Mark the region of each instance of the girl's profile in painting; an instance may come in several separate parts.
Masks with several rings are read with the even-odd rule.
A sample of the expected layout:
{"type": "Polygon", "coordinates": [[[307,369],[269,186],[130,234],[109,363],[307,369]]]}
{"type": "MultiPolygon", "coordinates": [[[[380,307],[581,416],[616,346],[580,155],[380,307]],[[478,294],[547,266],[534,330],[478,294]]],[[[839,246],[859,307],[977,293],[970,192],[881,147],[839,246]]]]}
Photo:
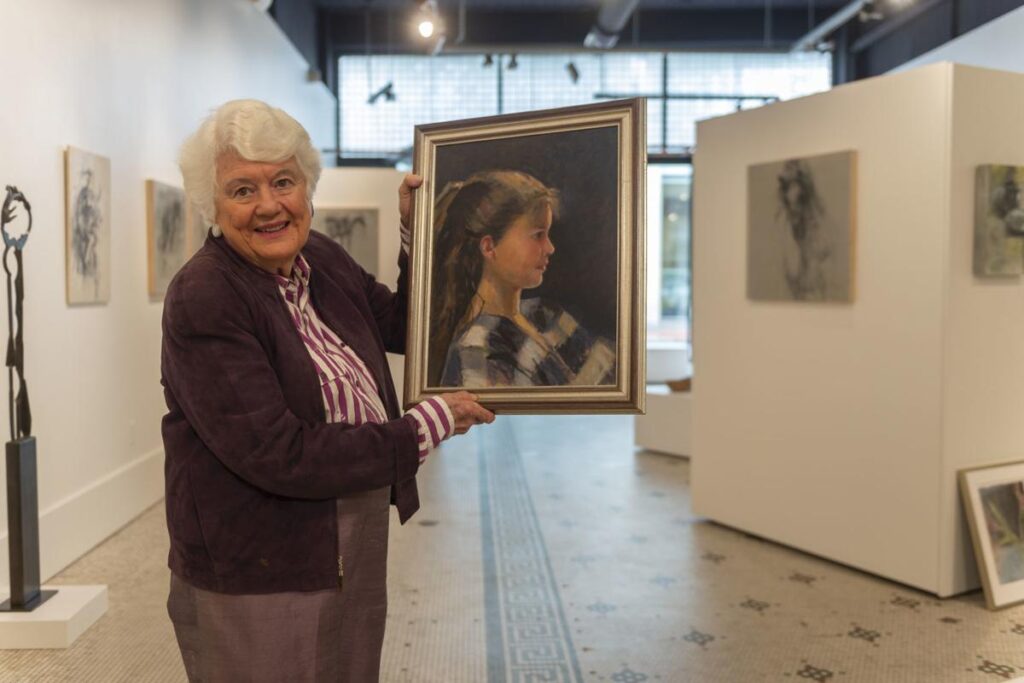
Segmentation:
{"type": "Polygon", "coordinates": [[[607,339],[590,333],[555,301],[541,297],[524,298],[524,293],[540,286],[557,250],[551,230],[560,208],[559,193],[528,173],[510,170],[491,170],[475,173],[462,181],[447,183],[434,203],[435,257],[433,261],[429,334],[428,371],[430,385],[474,388],[544,386],[597,386],[614,384],[616,371],[615,346],[607,339]]]}

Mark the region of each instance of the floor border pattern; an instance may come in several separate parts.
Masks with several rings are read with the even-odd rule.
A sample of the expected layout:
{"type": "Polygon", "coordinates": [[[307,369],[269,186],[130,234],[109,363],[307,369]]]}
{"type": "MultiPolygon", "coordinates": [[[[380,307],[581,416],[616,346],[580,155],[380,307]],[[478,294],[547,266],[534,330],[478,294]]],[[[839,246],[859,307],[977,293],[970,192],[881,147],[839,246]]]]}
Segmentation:
{"type": "Polygon", "coordinates": [[[481,525],[487,638],[488,683],[582,683],[583,679],[534,506],[531,498],[520,451],[512,430],[502,425],[478,433],[480,464],[481,525]]]}

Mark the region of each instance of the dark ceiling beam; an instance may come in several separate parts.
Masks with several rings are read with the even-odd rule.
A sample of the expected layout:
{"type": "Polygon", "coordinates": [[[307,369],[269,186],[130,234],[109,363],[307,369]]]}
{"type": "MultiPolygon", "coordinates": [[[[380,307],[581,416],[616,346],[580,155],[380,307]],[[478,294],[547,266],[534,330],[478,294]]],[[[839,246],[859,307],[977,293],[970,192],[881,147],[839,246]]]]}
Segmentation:
{"type": "MultiPolygon", "coordinates": [[[[727,10],[687,9],[653,9],[637,11],[622,32],[616,50],[785,50],[808,30],[808,14],[805,8],[779,8],[772,11],[770,36],[766,34],[764,9],[747,9],[727,10]]],[[[524,50],[583,50],[583,40],[593,23],[595,15],[594,10],[569,10],[565,9],[508,11],[471,9],[467,13],[464,42],[459,46],[452,43],[457,32],[457,15],[453,12],[444,16],[449,38],[444,50],[486,52],[513,48],[524,50]]],[[[370,13],[369,51],[373,53],[420,54],[427,52],[422,43],[414,38],[408,12],[391,11],[389,38],[388,11],[370,9],[362,11],[323,10],[324,36],[331,54],[358,54],[367,52],[365,11],[370,13]]],[[[826,12],[819,12],[816,21],[824,20],[826,12]]]]}

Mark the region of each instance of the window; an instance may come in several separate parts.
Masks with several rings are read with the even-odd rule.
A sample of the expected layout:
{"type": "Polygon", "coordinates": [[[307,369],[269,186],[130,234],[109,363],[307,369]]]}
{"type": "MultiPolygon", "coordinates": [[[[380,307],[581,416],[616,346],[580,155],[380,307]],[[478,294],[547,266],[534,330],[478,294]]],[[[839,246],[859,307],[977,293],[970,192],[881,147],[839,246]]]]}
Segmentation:
{"type": "MultiPolygon", "coordinates": [[[[815,53],[692,53],[588,52],[483,56],[479,55],[342,56],[339,61],[339,155],[347,160],[384,159],[398,163],[411,158],[415,124],[590,103],[603,99],[647,96],[649,152],[688,155],[695,143],[695,121],[829,89],[831,80],[831,55],[815,53]]],[[[649,165],[647,226],[648,336],[651,343],[688,346],[691,338],[690,199],[693,170],[690,164],[649,165]]]]}
{"type": "Polygon", "coordinates": [[[346,55],[339,58],[339,155],[345,160],[382,159],[397,161],[410,158],[415,124],[590,103],[602,99],[648,96],[648,144],[651,152],[687,153],[693,145],[696,120],[828,89],[831,75],[831,56],[826,54],[726,53],[654,53],[618,52],[521,53],[513,55],[493,55],[489,61],[482,55],[346,55]]]}

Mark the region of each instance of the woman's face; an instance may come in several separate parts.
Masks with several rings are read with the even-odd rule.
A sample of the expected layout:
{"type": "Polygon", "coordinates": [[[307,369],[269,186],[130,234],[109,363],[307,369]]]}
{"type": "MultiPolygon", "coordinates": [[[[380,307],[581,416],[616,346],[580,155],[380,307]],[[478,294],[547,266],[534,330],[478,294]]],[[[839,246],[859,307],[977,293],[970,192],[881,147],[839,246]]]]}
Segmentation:
{"type": "Polygon", "coordinates": [[[549,237],[552,223],[552,210],[548,204],[540,209],[521,216],[513,222],[502,237],[495,243],[489,235],[480,240],[485,260],[485,275],[510,287],[520,289],[530,289],[540,285],[551,255],[556,250],[549,237]]]}
{"type": "Polygon", "coordinates": [[[230,151],[221,155],[217,161],[215,206],[217,223],[230,246],[243,257],[261,268],[288,277],[297,255],[308,239],[311,217],[305,179],[294,157],[279,163],[249,161],[230,151]]]}

